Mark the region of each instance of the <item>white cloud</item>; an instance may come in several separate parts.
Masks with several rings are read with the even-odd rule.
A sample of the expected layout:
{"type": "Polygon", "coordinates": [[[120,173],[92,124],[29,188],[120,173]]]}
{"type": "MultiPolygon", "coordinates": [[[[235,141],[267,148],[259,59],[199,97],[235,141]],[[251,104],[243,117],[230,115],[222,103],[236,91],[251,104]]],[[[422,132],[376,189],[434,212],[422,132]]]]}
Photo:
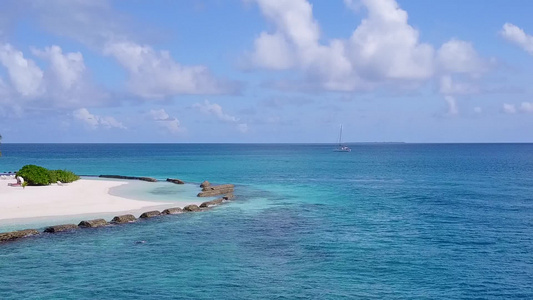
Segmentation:
{"type": "Polygon", "coordinates": [[[58,46],[54,45],[50,47],[46,47],[44,50],[34,49],[32,50],[33,54],[40,58],[48,60],[50,63],[51,72],[57,80],[62,89],[66,90],[70,89],[79,82],[86,68],[84,62],[83,55],[79,52],[63,54],[62,49],[58,46]]]}
{"type": "Polygon", "coordinates": [[[140,45],[136,43],[128,41],[122,42],[110,42],[106,44],[103,50],[105,54],[113,56],[129,73],[130,78],[128,84],[130,91],[139,96],[147,98],[156,98],[180,94],[217,94],[232,93],[236,91],[236,85],[232,83],[215,78],[205,66],[183,66],[173,60],[168,51],[157,51],[147,45],[140,45]]]}
{"type": "Polygon", "coordinates": [[[86,75],[86,69],[81,52],[63,53],[61,48],[55,45],[41,49],[34,48],[31,52],[39,59],[47,63],[43,71],[33,60],[26,58],[24,53],[9,44],[5,44],[0,47],[0,64],[6,68],[10,80],[9,84],[4,83],[2,89],[7,98],[11,99],[11,105],[19,105],[21,109],[30,107],[35,109],[64,108],[70,109],[97,105],[106,100],[106,95],[93,86],[86,75]]]}
{"type": "Polygon", "coordinates": [[[504,113],[509,114],[514,114],[519,112],[524,113],[533,113],[533,102],[523,102],[519,105],[520,106],[513,104],[504,103],[502,109],[504,113]]]}
{"type": "Polygon", "coordinates": [[[447,103],[448,107],[448,111],[447,114],[451,116],[459,115],[457,114],[459,113],[455,98],[451,96],[445,96],[444,98],[447,103]]]}
{"type": "Polygon", "coordinates": [[[122,123],[118,121],[114,118],[109,116],[104,116],[102,117],[91,114],[86,108],[81,108],[73,111],[73,117],[78,120],[85,124],[89,129],[96,129],[100,127],[108,128],[112,128],[127,129],[122,123]]]}
{"type": "Polygon", "coordinates": [[[479,92],[479,90],[476,86],[469,82],[465,80],[458,82],[454,80],[451,75],[443,75],[440,79],[439,85],[440,83],[439,93],[446,95],[458,95],[473,94],[479,92]]]}
{"type": "Polygon", "coordinates": [[[248,125],[245,123],[241,123],[237,125],[237,129],[242,133],[246,133],[248,130],[248,125]]]}
{"type": "Polygon", "coordinates": [[[293,53],[284,37],[280,34],[269,34],[263,31],[258,38],[254,42],[255,52],[251,56],[252,64],[258,67],[281,70],[290,68],[294,66],[294,60],[293,53]]]}
{"type": "Polygon", "coordinates": [[[180,126],[180,122],[177,118],[171,117],[169,115],[164,109],[161,109],[157,110],[150,110],[148,114],[151,118],[153,120],[158,123],[159,126],[165,129],[174,134],[180,133],[184,131],[184,130],[185,129],[180,126]]]}
{"type": "Polygon", "coordinates": [[[452,39],[441,46],[438,51],[437,56],[437,62],[440,68],[446,72],[457,73],[480,74],[488,69],[487,63],[482,59],[480,57],[470,42],[463,41],[455,39],[452,39]]]}
{"type": "Polygon", "coordinates": [[[524,30],[510,23],[505,23],[499,33],[501,36],[510,42],[517,45],[525,51],[532,55],[533,55],[533,36],[526,34],[524,30]]]}
{"type": "Polygon", "coordinates": [[[522,102],[520,107],[520,111],[524,112],[525,113],[533,113],[533,102],[522,102]]]}
{"type": "Polygon", "coordinates": [[[347,51],[352,52],[351,59],[358,69],[367,76],[373,76],[377,78],[400,79],[425,79],[431,77],[433,73],[433,60],[434,50],[431,45],[419,42],[419,32],[408,24],[408,16],[406,11],[401,10],[395,0],[362,0],[368,11],[368,17],[362,20],[350,39],[351,48],[347,51]]]}
{"type": "Polygon", "coordinates": [[[207,100],[205,100],[203,104],[199,103],[195,103],[192,107],[198,109],[201,111],[206,114],[214,115],[218,120],[225,122],[233,123],[238,122],[238,118],[235,117],[225,113],[220,105],[216,103],[211,103],[207,100]]]}
{"type": "Polygon", "coordinates": [[[10,80],[18,94],[19,94],[25,97],[35,97],[43,94],[44,90],[42,83],[43,79],[43,72],[32,60],[24,58],[23,52],[19,51],[9,44],[0,45],[0,63],[7,69],[10,80]]]}
{"type": "Polygon", "coordinates": [[[516,108],[514,104],[503,103],[503,112],[507,114],[515,114],[516,112],[516,108]]]}
{"type": "Polygon", "coordinates": [[[380,85],[394,83],[410,86],[419,86],[408,82],[421,82],[443,73],[482,73],[486,68],[486,64],[478,55],[470,43],[454,39],[444,44],[436,54],[433,46],[420,41],[418,30],[409,25],[407,12],[401,9],[395,0],[344,0],[345,4],[356,12],[361,7],[365,7],[368,13],[348,39],[334,39],[326,43],[321,42],[319,23],[313,18],[312,5],[306,0],[283,1],[279,0],[255,0],[266,18],[276,26],[273,32],[262,32],[255,41],[253,51],[245,56],[252,67],[264,68],[276,70],[297,68],[303,72],[308,83],[302,86],[337,91],[348,91],[372,89],[380,85]]]}
{"type": "Polygon", "coordinates": [[[219,104],[215,103],[211,103],[206,99],[203,104],[201,103],[195,103],[192,107],[199,110],[205,114],[214,116],[220,121],[227,123],[235,124],[238,130],[243,133],[247,132],[248,128],[247,124],[239,121],[241,120],[234,116],[232,116],[224,112],[222,108],[219,104]]]}
{"type": "Polygon", "coordinates": [[[105,55],[112,56],[128,72],[129,78],[126,83],[129,92],[137,96],[148,98],[159,98],[182,94],[229,94],[238,92],[240,87],[237,83],[215,77],[206,66],[200,65],[185,66],[174,60],[168,51],[159,51],[139,40],[154,40],[146,37],[146,24],[137,22],[121,12],[114,9],[109,0],[79,0],[75,1],[55,0],[38,0],[27,3],[27,9],[34,13],[40,22],[42,27],[54,33],[72,38],[105,55]]]}

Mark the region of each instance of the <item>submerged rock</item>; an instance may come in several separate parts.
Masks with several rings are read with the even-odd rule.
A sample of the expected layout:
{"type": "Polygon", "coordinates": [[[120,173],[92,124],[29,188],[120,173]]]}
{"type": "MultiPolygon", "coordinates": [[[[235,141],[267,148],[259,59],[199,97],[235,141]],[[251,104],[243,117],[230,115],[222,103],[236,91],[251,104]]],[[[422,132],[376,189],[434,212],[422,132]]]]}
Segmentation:
{"type": "Polygon", "coordinates": [[[233,193],[229,193],[222,197],[224,200],[230,200],[234,199],[234,195],[233,193]]]}
{"type": "Polygon", "coordinates": [[[113,175],[99,175],[99,177],[104,178],[122,179],[133,180],[138,180],[150,182],[157,182],[157,179],[149,177],[141,177],[131,176],[113,175]]]}
{"type": "Polygon", "coordinates": [[[145,212],[139,216],[141,217],[139,218],[148,218],[155,217],[161,215],[161,213],[159,211],[155,210],[153,211],[145,212]]]}
{"type": "Polygon", "coordinates": [[[40,232],[38,230],[32,229],[24,229],[26,230],[22,230],[10,232],[0,233],[0,242],[12,241],[17,239],[35,235],[38,235],[40,232]]]}
{"type": "Polygon", "coordinates": [[[130,214],[126,214],[126,215],[115,216],[111,221],[111,223],[120,224],[125,223],[134,222],[137,220],[134,216],[130,214]]]}
{"type": "Polygon", "coordinates": [[[183,213],[183,210],[181,208],[177,207],[173,208],[171,208],[163,210],[161,213],[162,214],[168,215],[169,214],[176,214],[183,213]]]}
{"type": "Polygon", "coordinates": [[[167,178],[166,180],[167,182],[171,182],[177,184],[185,184],[185,182],[179,179],[171,178],[167,178]]]}
{"type": "Polygon", "coordinates": [[[52,226],[45,228],[44,232],[51,233],[56,233],[61,232],[74,230],[78,229],[78,226],[75,224],[65,224],[61,225],[58,225],[52,226]]]}
{"type": "Polygon", "coordinates": [[[185,206],[183,209],[183,211],[188,212],[193,212],[200,211],[200,208],[196,205],[192,204],[192,205],[185,206]]]}
{"type": "Polygon", "coordinates": [[[103,219],[95,219],[93,220],[88,220],[82,221],[77,225],[80,227],[87,227],[91,228],[102,227],[108,225],[107,221],[103,219]]]}
{"type": "Polygon", "coordinates": [[[150,182],[157,182],[157,179],[150,177],[139,177],[138,180],[150,182]]]}

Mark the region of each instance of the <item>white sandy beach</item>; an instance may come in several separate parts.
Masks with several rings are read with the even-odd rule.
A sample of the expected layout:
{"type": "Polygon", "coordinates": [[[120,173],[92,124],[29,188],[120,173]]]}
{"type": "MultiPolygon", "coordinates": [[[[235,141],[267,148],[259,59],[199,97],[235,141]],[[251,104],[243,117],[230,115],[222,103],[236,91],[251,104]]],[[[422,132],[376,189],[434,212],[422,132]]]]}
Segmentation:
{"type": "Polygon", "coordinates": [[[170,203],[133,200],[111,195],[109,193],[109,189],[127,183],[122,181],[113,181],[81,179],[77,181],[63,186],[54,185],[46,186],[28,186],[25,188],[8,186],[8,182],[14,182],[14,180],[0,180],[0,220],[74,215],[100,213],[123,212],[161,205],[168,205],[170,203]]]}

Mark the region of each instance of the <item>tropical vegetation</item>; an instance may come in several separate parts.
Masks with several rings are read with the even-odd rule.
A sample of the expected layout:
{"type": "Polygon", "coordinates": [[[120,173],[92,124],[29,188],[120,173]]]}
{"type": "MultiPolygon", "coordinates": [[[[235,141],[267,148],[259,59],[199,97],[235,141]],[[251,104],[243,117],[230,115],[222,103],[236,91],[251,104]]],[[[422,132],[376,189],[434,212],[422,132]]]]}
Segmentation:
{"type": "Polygon", "coordinates": [[[80,177],[72,172],[65,170],[50,170],[40,166],[34,165],[24,165],[16,174],[17,176],[21,176],[28,185],[33,186],[37,186],[48,185],[52,183],[60,182],[65,183],[69,183],[78,180],[80,177]]]}

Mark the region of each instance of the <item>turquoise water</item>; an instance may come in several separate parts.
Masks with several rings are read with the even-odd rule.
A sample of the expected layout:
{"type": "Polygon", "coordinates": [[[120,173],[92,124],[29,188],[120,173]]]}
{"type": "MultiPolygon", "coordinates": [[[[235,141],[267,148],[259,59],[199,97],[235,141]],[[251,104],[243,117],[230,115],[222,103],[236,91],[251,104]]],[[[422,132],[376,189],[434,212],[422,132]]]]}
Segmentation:
{"type": "Polygon", "coordinates": [[[63,145],[2,144],[0,171],[11,171],[30,163],[52,168],[69,169],[83,175],[115,174],[161,178],[176,177],[196,184],[206,179],[216,183],[235,183],[238,198],[232,203],[201,213],[162,217],[132,224],[56,235],[45,235],[0,245],[0,299],[121,299],[130,298],[153,299],[351,299],[355,298],[422,299],[532,299],[533,293],[533,144],[352,145],[352,153],[333,153],[331,145],[227,145],[213,144],[157,145],[115,144],[63,145]]]}

